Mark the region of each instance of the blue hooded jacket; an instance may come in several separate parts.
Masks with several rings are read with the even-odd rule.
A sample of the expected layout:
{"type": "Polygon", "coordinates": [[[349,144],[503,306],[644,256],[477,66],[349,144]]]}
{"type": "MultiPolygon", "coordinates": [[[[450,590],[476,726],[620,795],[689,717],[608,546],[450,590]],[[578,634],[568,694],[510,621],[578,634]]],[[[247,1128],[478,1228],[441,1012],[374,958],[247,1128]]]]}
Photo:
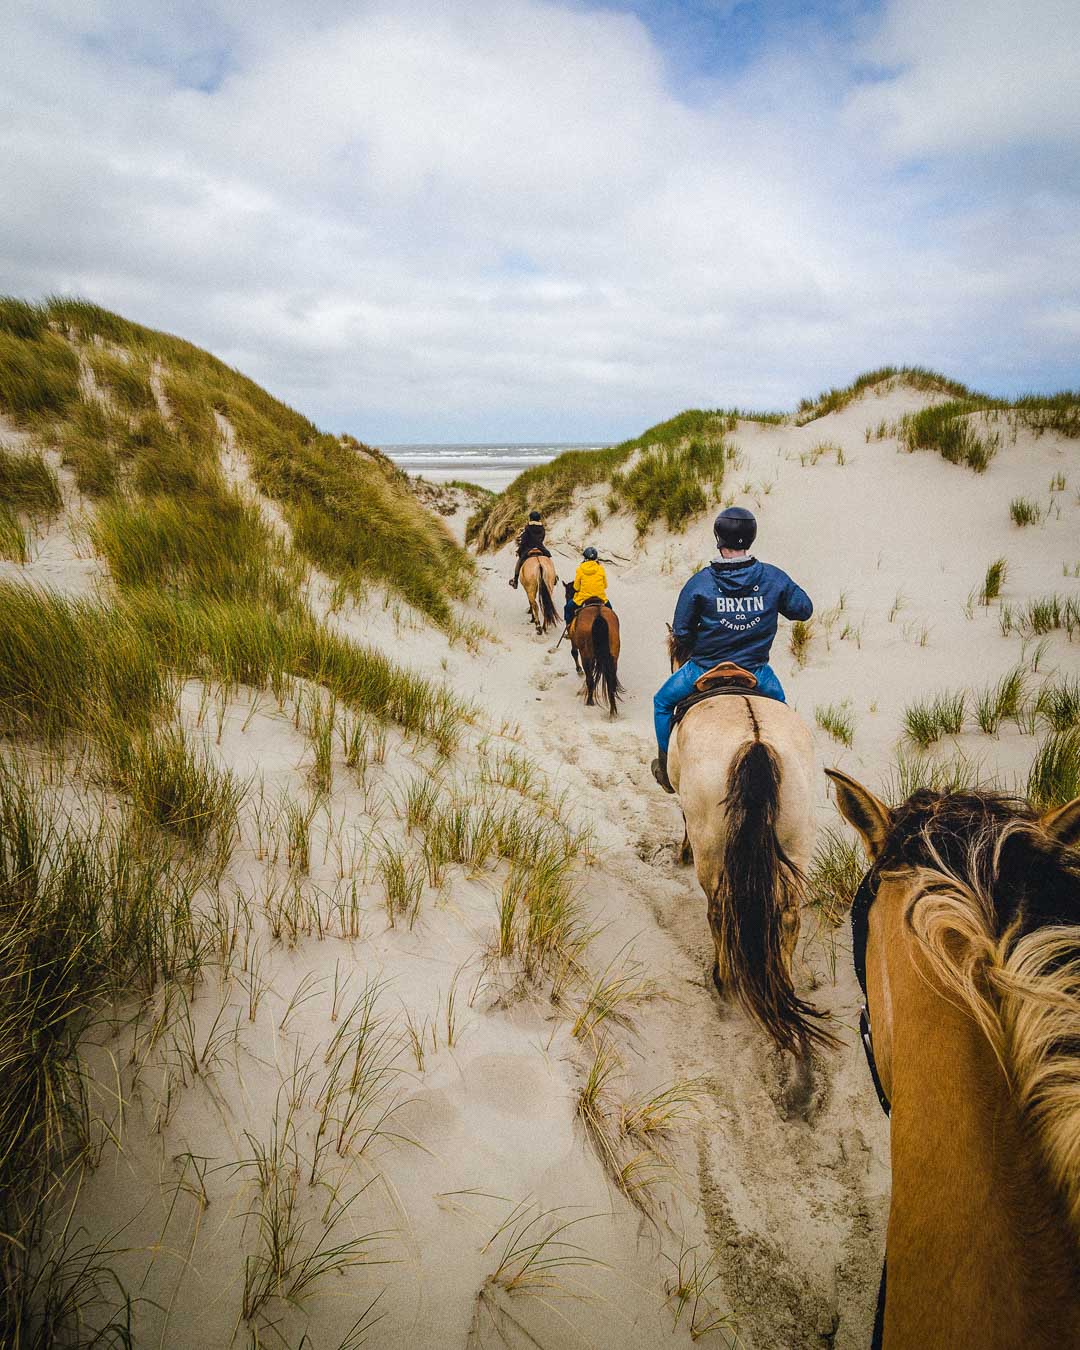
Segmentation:
{"type": "Polygon", "coordinates": [[[766,664],[776,634],[779,614],[790,620],[806,620],[813,614],[813,605],[807,594],[781,569],[752,558],[729,561],[717,560],[694,575],[682,588],[676,607],[673,626],[674,635],[681,643],[693,639],[692,660],[710,666],[728,659],[750,669],[766,664]]]}

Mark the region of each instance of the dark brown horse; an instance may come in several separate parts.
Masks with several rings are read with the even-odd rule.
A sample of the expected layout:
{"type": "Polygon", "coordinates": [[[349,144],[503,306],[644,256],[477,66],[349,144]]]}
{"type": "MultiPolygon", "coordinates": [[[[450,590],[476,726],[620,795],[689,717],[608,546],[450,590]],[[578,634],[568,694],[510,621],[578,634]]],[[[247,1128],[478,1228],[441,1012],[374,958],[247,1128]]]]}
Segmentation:
{"type": "Polygon", "coordinates": [[[614,611],[598,602],[587,602],[577,613],[571,623],[569,633],[572,654],[577,671],[584,677],[586,706],[596,705],[596,692],[601,683],[611,719],[618,715],[618,696],[625,692],[618,679],[617,666],[620,649],[620,631],[618,618],[614,611]]]}

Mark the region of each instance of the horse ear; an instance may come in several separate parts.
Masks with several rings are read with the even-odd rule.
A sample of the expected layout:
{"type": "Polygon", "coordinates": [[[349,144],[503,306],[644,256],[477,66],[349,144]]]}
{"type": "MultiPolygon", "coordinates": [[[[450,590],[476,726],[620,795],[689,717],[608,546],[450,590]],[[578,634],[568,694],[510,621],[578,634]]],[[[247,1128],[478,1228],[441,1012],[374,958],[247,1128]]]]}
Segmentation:
{"type": "Polygon", "coordinates": [[[1080,796],[1062,806],[1049,811],[1042,816],[1039,822],[1044,831],[1059,843],[1067,847],[1075,847],[1080,845],[1080,796]]]}
{"type": "Polygon", "coordinates": [[[826,774],[834,784],[838,809],[848,822],[854,827],[861,837],[869,859],[873,862],[880,855],[892,825],[892,816],[889,808],[867,789],[851,777],[837,770],[825,769],[826,774]]]}

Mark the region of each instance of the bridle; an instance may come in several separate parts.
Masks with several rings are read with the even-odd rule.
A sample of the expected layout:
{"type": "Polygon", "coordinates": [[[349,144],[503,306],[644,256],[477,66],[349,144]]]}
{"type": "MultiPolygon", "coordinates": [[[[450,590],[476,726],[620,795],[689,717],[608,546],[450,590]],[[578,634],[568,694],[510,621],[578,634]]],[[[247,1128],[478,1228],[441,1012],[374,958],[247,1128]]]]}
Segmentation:
{"type": "Polygon", "coordinates": [[[870,910],[877,896],[880,879],[872,866],[863,877],[853,899],[850,912],[851,922],[853,960],[856,974],[863,996],[863,1003],[860,1013],[860,1037],[873,1083],[881,1106],[887,1117],[891,1112],[891,1105],[880,1078],[874,1053],[870,1019],[867,1002],[866,959],[870,910]]]}
{"type": "MultiPolygon", "coordinates": [[[[864,1000],[860,1012],[860,1036],[873,1084],[880,1104],[887,1117],[891,1116],[891,1104],[881,1082],[874,1053],[870,1019],[867,1002],[866,961],[870,911],[877,896],[880,878],[872,866],[863,877],[853,898],[850,912],[851,922],[853,963],[864,1000]]],[[[883,1263],[879,1286],[871,1344],[871,1350],[882,1350],[883,1345],[887,1276],[887,1258],[883,1263]]]]}

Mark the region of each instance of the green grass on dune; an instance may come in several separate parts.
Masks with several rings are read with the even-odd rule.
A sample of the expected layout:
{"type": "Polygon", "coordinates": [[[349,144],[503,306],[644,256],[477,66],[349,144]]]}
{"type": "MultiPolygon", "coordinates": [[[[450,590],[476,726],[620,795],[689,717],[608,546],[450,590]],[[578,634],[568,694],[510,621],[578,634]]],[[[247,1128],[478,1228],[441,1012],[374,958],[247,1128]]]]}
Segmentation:
{"type": "Polygon", "coordinates": [[[655,499],[661,481],[669,488],[703,477],[693,471],[715,455],[715,446],[733,426],[733,414],[721,411],[688,410],[619,445],[593,450],[568,450],[547,464],[533,466],[521,474],[502,492],[485,501],[469,520],[466,537],[482,551],[494,550],[518,534],[530,509],[539,510],[544,517],[563,515],[571,508],[576,491],[614,480],[612,495],[634,512],[639,525],[648,516],[647,524],[664,514],[655,499]],[[655,461],[644,469],[635,464],[628,475],[614,478],[637,450],[655,461]],[[689,444],[696,443],[699,448],[690,453],[689,444]]]}
{"type": "MultiPolygon", "coordinates": [[[[695,471],[695,455],[687,453],[695,442],[713,454],[722,435],[744,419],[771,425],[793,422],[800,426],[849,406],[870,388],[890,382],[947,399],[945,403],[927,408],[901,420],[897,431],[908,450],[934,449],[947,460],[984,473],[1001,443],[1003,433],[992,425],[999,418],[1008,426],[1080,437],[1080,394],[1027,395],[1013,400],[989,398],[938,372],[917,366],[885,366],[861,374],[849,384],[801,401],[794,415],[738,410],[689,410],[617,446],[591,451],[570,451],[522,473],[504,491],[480,503],[467,525],[467,539],[482,551],[493,551],[514,537],[532,508],[553,519],[568,513],[578,492],[609,482],[608,512],[631,511],[641,535],[658,519],[674,529],[706,508],[711,498],[704,484],[721,480],[695,471]],[[638,452],[634,465],[624,474],[625,463],[638,452]],[[976,421],[976,414],[986,414],[985,425],[976,421]]],[[[595,528],[602,515],[594,506],[590,518],[595,528]]]]}
{"type": "Polygon", "coordinates": [[[795,421],[799,426],[847,407],[871,387],[891,380],[923,392],[944,394],[954,399],[965,399],[977,397],[967,386],[928,368],[917,366],[884,366],[860,374],[849,385],[824,391],[812,398],[802,398],[796,408],[795,421]]]}
{"type": "Polygon", "coordinates": [[[104,500],[131,489],[144,495],[202,491],[221,451],[222,435],[215,413],[228,418],[256,485],[283,507],[299,553],[348,589],[359,592],[366,581],[384,584],[445,628],[456,622],[453,603],[471,594],[475,565],[442,525],[421,506],[409,488],[407,479],[382,455],[348,437],[331,436],[208,353],[176,337],[150,330],[84,301],[53,297],[39,306],[0,297],[0,409],[57,446],[84,494],[104,500]],[[80,390],[80,359],[84,361],[106,404],[80,390]],[[156,369],[168,416],[159,413],[150,376],[156,369]]]}
{"type": "Polygon", "coordinates": [[[722,438],[709,441],[692,440],[686,445],[659,446],[642,454],[627,472],[616,472],[611,478],[612,495],[633,512],[638,535],[643,536],[654,522],[661,520],[672,532],[681,532],[694,517],[719,500],[719,490],[723,481],[727,452],[725,443],[722,438]]]}
{"type": "Polygon", "coordinates": [[[321,684],[345,706],[398,725],[407,734],[445,749],[452,748],[473,711],[446,689],[401,667],[376,650],[353,643],[300,609],[277,615],[261,603],[172,595],[148,587],[124,592],[113,606],[66,598],[13,583],[0,583],[0,609],[6,620],[0,627],[0,731],[55,740],[71,735],[96,737],[109,722],[143,727],[161,716],[174,704],[178,679],[196,678],[233,687],[267,688],[283,698],[294,676],[321,684]]]}
{"type": "Polygon", "coordinates": [[[57,476],[40,453],[19,453],[0,448],[0,503],[14,510],[21,510],[31,514],[49,516],[59,511],[63,502],[57,476]]]}

